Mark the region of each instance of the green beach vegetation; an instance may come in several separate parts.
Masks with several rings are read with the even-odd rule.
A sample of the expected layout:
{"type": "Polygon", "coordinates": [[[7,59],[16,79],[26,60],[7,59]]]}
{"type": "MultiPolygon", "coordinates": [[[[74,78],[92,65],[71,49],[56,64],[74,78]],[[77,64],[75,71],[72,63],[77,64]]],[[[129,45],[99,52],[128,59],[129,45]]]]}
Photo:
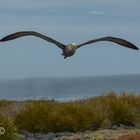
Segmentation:
{"type": "Polygon", "coordinates": [[[12,122],[12,121],[5,117],[1,115],[0,116],[0,140],[13,140],[17,139],[17,130],[13,123],[12,122]]]}
{"type": "Polygon", "coordinates": [[[75,101],[63,102],[44,100],[19,101],[0,101],[0,113],[2,117],[0,117],[0,125],[5,126],[4,124],[8,122],[8,129],[9,133],[5,133],[4,135],[11,135],[15,134],[17,128],[19,133],[24,130],[34,133],[39,132],[45,132],[43,133],[51,132],[55,132],[70,131],[74,132],[88,130],[95,130],[99,129],[110,128],[114,125],[118,125],[123,124],[121,125],[140,127],[140,95],[129,94],[125,93],[119,94],[119,95],[113,92],[107,94],[87,99],[79,100],[75,101]]]}

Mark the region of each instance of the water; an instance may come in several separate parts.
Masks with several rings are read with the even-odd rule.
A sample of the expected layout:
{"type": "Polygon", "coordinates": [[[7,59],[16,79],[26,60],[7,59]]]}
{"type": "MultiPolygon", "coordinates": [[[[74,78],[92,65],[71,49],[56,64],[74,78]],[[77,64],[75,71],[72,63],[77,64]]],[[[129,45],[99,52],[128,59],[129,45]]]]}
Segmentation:
{"type": "Polygon", "coordinates": [[[118,93],[123,92],[127,92],[131,93],[140,94],[140,75],[136,74],[138,75],[126,75],[106,76],[101,76],[83,77],[79,77],[59,78],[32,78],[26,79],[6,80],[0,80],[0,99],[18,100],[33,99],[46,99],[65,100],[71,100],[87,98],[95,96],[104,94],[111,91],[114,91],[118,93]]]}

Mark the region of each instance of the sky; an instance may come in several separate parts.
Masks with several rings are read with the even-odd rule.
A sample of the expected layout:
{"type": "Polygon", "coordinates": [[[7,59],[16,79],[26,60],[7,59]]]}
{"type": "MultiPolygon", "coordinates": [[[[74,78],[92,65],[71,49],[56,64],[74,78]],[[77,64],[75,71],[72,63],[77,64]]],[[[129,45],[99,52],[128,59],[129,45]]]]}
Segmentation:
{"type": "MultiPolygon", "coordinates": [[[[123,38],[131,42],[140,48],[140,9],[139,11],[140,4],[140,0],[127,1],[129,0],[116,0],[118,1],[110,0],[70,0],[11,0],[0,0],[0,38],[12,33],[19,31],[36,31],[51,37],[65,44],[74,43],[82,43],[91,39],[106,36],[113,36],[123,38]]],[[[88,45],[77,50],[74,56],[64,59],[61,55],[61,50],[53,44],[32,36],[28,36],[7,42],[0,43],[0,79],[13,79],[17,78],[40,77],[63,77],[80,76],[105,75],[128,74],[135,74],[140,73],[140,51],[125,48],[110,42],[100,42],[88,45]]]]}

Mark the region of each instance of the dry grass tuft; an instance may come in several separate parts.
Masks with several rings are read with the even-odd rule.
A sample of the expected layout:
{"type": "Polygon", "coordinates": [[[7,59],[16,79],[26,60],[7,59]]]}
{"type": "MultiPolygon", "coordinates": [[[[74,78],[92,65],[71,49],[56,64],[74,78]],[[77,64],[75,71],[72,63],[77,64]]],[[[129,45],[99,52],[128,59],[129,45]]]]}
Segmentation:
{"type": "Polygon", "coordinates": [[[13,124],[11,120],[8,119],[1,115],[0,116],[0,127],[4,129],[2,132],[4,132],[0,134],[0,139],[3,140],[16,140],[17,139],[17,135],[16,132],[17,134],[17,129],[16,128],[13,124]]]}
{"type": "Polygon", "coordinates": [[[108,128],[113,125],[120,125],[120,124],[133,126],[140,127],[140,96],[138,95],[129,94],[123,93],[119,95],[112,92],[101,96],[95,97],[88,99],[70,102],[60,102],[43,100],[37,101],[11,102],[13,101],[0,101],[0,114],[3,114],[9,118],[11,117],[13,121],[16,125],[19,131],[22,130],[26,130],[32,132],[50,132],[71,131],[94,130],[101,128],[108,128]]]}
{"type": "Polygon", "coordinates": [[[124,93],[120,95],[118,95],[112,92],[112,93],[107,94],[102,96],[92,98],[85,100],[71,102],[59,103],[61,102],[39,101],[28,102],[25,107],[25,108],[21,110],[16,114],[15,121],[16,124],[20,130],[23,129],[33,132],[47,132],[54,131],[52,132],[65,131],[78,131],[90,129],[90,130],[94,130],[100,128],[107,128],[113,125],[121,125],[119,124],[134,126],[140,124],[140,96],[134,95],[129,95],[124,93]]]}

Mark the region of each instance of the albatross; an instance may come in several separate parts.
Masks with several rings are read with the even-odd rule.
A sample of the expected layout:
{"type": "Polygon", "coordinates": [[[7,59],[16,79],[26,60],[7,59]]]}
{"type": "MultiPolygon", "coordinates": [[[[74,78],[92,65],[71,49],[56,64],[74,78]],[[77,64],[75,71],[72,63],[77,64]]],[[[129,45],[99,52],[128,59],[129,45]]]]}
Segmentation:
{"type": "Polygon", "coordinates": [[[94,43],[101,41],[109,41],[120,45],[131,49],[139,50],[140,49],[133,44],[126,40],[120,38],[109,36],[107,36],[91,40],[88,41],[83,43],[79,44],[72,43],[67,45],[61,43],[52,38],[37,32],[33,31],[19,31],[21,32],[17,32],[9,35],[1,39],[0,42],[2,42],[12,40],[20,37],[27,36],[35,36],[43,39],[54,44],[61,49],[62,49],[63,54],[62,52],[61,56],[62,54],[64,57],[64,59],[68,57],[70,57],[74,55],[77,49],[83,46],[94,43]]]}

